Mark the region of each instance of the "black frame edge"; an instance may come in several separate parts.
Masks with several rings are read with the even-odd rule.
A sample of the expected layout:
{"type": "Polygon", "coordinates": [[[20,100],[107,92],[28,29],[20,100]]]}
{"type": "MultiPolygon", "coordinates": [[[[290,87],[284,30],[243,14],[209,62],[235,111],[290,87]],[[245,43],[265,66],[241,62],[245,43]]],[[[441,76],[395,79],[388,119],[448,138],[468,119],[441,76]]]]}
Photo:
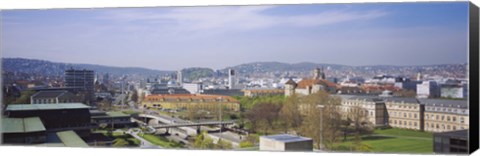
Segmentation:
{"type": "Polygon", "coordinates": [[[469,79],[470,83],[469,90],[469,114],[470,118],[469,122],[469,153],[471,154],[476,151],[479,147],[479,116],[480,118],[479,111],[479,73],[479,9],[476,5],[469,1],[469,79]]]}

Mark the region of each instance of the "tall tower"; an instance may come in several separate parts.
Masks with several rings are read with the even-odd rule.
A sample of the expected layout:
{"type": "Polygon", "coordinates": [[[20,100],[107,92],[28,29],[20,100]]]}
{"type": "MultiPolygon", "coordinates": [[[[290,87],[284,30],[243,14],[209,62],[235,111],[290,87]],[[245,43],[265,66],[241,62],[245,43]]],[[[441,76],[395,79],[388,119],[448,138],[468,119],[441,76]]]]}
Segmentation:
{"type": "Polygon", "coordinates": [[[179,84],[181,86],[183,83],[182,71],[180,70],[181,71],[177,71],[177,84],[179,84]]]}
{"type": "Polygon", "coordinates": [[[229,77],[228,80],[229,83],[228,84],[229,89],[233,89],[234,85],[234,81],[233,80],[235,75],[235,71],[233,69],[229,69],[228,74],[229,77]]]}
{"type": "Polygon", "coordinates": [[[322,66],[321,75],[321,79],[326,79],[325,72],[324,73],[324,68],[322,66]]]}
{"type": "Polygon", "coordinates": [[[320,67],[319,69],[318,67],[314,69],[313,72],[313,79],[320,79],[321,75],[320,67]]]}
{"type": "Polygon", "coordinates": [[[290,96],[294,94],[295,93],[295,89],[297,84],[290,78],[285,84],[285,96],[290,96]]]}

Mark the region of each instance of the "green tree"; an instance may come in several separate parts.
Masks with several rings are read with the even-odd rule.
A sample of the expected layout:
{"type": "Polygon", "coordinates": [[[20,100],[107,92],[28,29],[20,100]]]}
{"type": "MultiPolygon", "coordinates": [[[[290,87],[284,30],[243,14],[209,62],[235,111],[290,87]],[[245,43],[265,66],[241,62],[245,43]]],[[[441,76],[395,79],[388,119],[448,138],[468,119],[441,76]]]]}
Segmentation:
{"type": "Polygon", "coordinates": [[[285,133],[289,129],[294,129],[296,132],[300,126],[302,121],[302,117],[299,108],[299,104],[300,104],[298,96],[294,93],[293,95],[287,98],[280,111],[280,112],[279,116],[281,121],[284,122],[283,126],[285,133]]]}
{"type": "Polygon", "coordinates": [[[136,103],[137,103],[139,98],[138,97],[138,93],[136,89],[134,89],[131,94],[133,94],[131,96],[131,100],[135,102],[136,103]]]}
{"type": "Polygon", "coordinates": [[[321,91],[304,97],[301,102],[302,102],[301,109],[305,116],[302,123],[301,130],[302,134],[308,137],[312,138],[317,148],[320,148],[322,143],[326,147],[333,144],[333,143],[337,142],[337,137],[341,135],[341,119],[339,107],[341,100],[337,98],[330,96],[327,92],[321,91]],[[323,106],[322,108],[319,108],[319,104],[323,106]]]}
{"type": "Polygon", "coordinates": [[[35,91],[27,90],[26,91],[22,91],[21,94],[21,96],[17,99],[14,101],[13,100],[13,104],[29,104],[31,103],[30,98],[32,95],[36,93],[35,91]]]}

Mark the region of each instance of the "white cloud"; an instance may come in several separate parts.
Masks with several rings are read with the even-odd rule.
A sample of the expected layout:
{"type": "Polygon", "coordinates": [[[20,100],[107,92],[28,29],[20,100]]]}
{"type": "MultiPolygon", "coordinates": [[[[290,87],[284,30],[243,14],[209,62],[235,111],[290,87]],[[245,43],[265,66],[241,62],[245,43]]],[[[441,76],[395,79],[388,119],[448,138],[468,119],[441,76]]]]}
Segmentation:
{"type": "Polygon", "coordinates": [[[153,9],[146,9],[110,10],[100,18],[114,20],[121,22],[145,22],[157,24],[170,24],[172,27],[182,31],[193,32],[208,30],[222,31],[237,30],[251,30],[268,28],[278,26],[307,27],[320,26],[334,24],[344,22],[360,20],[368,20],[384,16],[386,12],[377,10],[369,11],[351,11],[347,10],[321,11],[315,14],[293,15],[281,15],[283,16],[261,13],[264,11],[276,8],[273,6],[246,6],[236,7],[231,6],[227,7],[185,7],[161,10],[163,12],[158,12],[153,9]]]}

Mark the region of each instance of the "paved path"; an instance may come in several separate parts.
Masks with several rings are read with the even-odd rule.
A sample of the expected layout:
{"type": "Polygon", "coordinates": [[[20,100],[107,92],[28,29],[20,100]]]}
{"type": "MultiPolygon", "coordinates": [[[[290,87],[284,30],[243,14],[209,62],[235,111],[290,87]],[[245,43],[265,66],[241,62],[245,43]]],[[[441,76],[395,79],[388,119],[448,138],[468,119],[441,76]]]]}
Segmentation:
{"type": "Polygon", "coordinates": [[[138,137],[138,133],[142,130],[138,129],[130,129],[125,133],[129,134],[135,138],[141,141],[140,149],[141,148],[163,148],[163,147],[156,145],[146,140],[139,136],[138,137]]]}

